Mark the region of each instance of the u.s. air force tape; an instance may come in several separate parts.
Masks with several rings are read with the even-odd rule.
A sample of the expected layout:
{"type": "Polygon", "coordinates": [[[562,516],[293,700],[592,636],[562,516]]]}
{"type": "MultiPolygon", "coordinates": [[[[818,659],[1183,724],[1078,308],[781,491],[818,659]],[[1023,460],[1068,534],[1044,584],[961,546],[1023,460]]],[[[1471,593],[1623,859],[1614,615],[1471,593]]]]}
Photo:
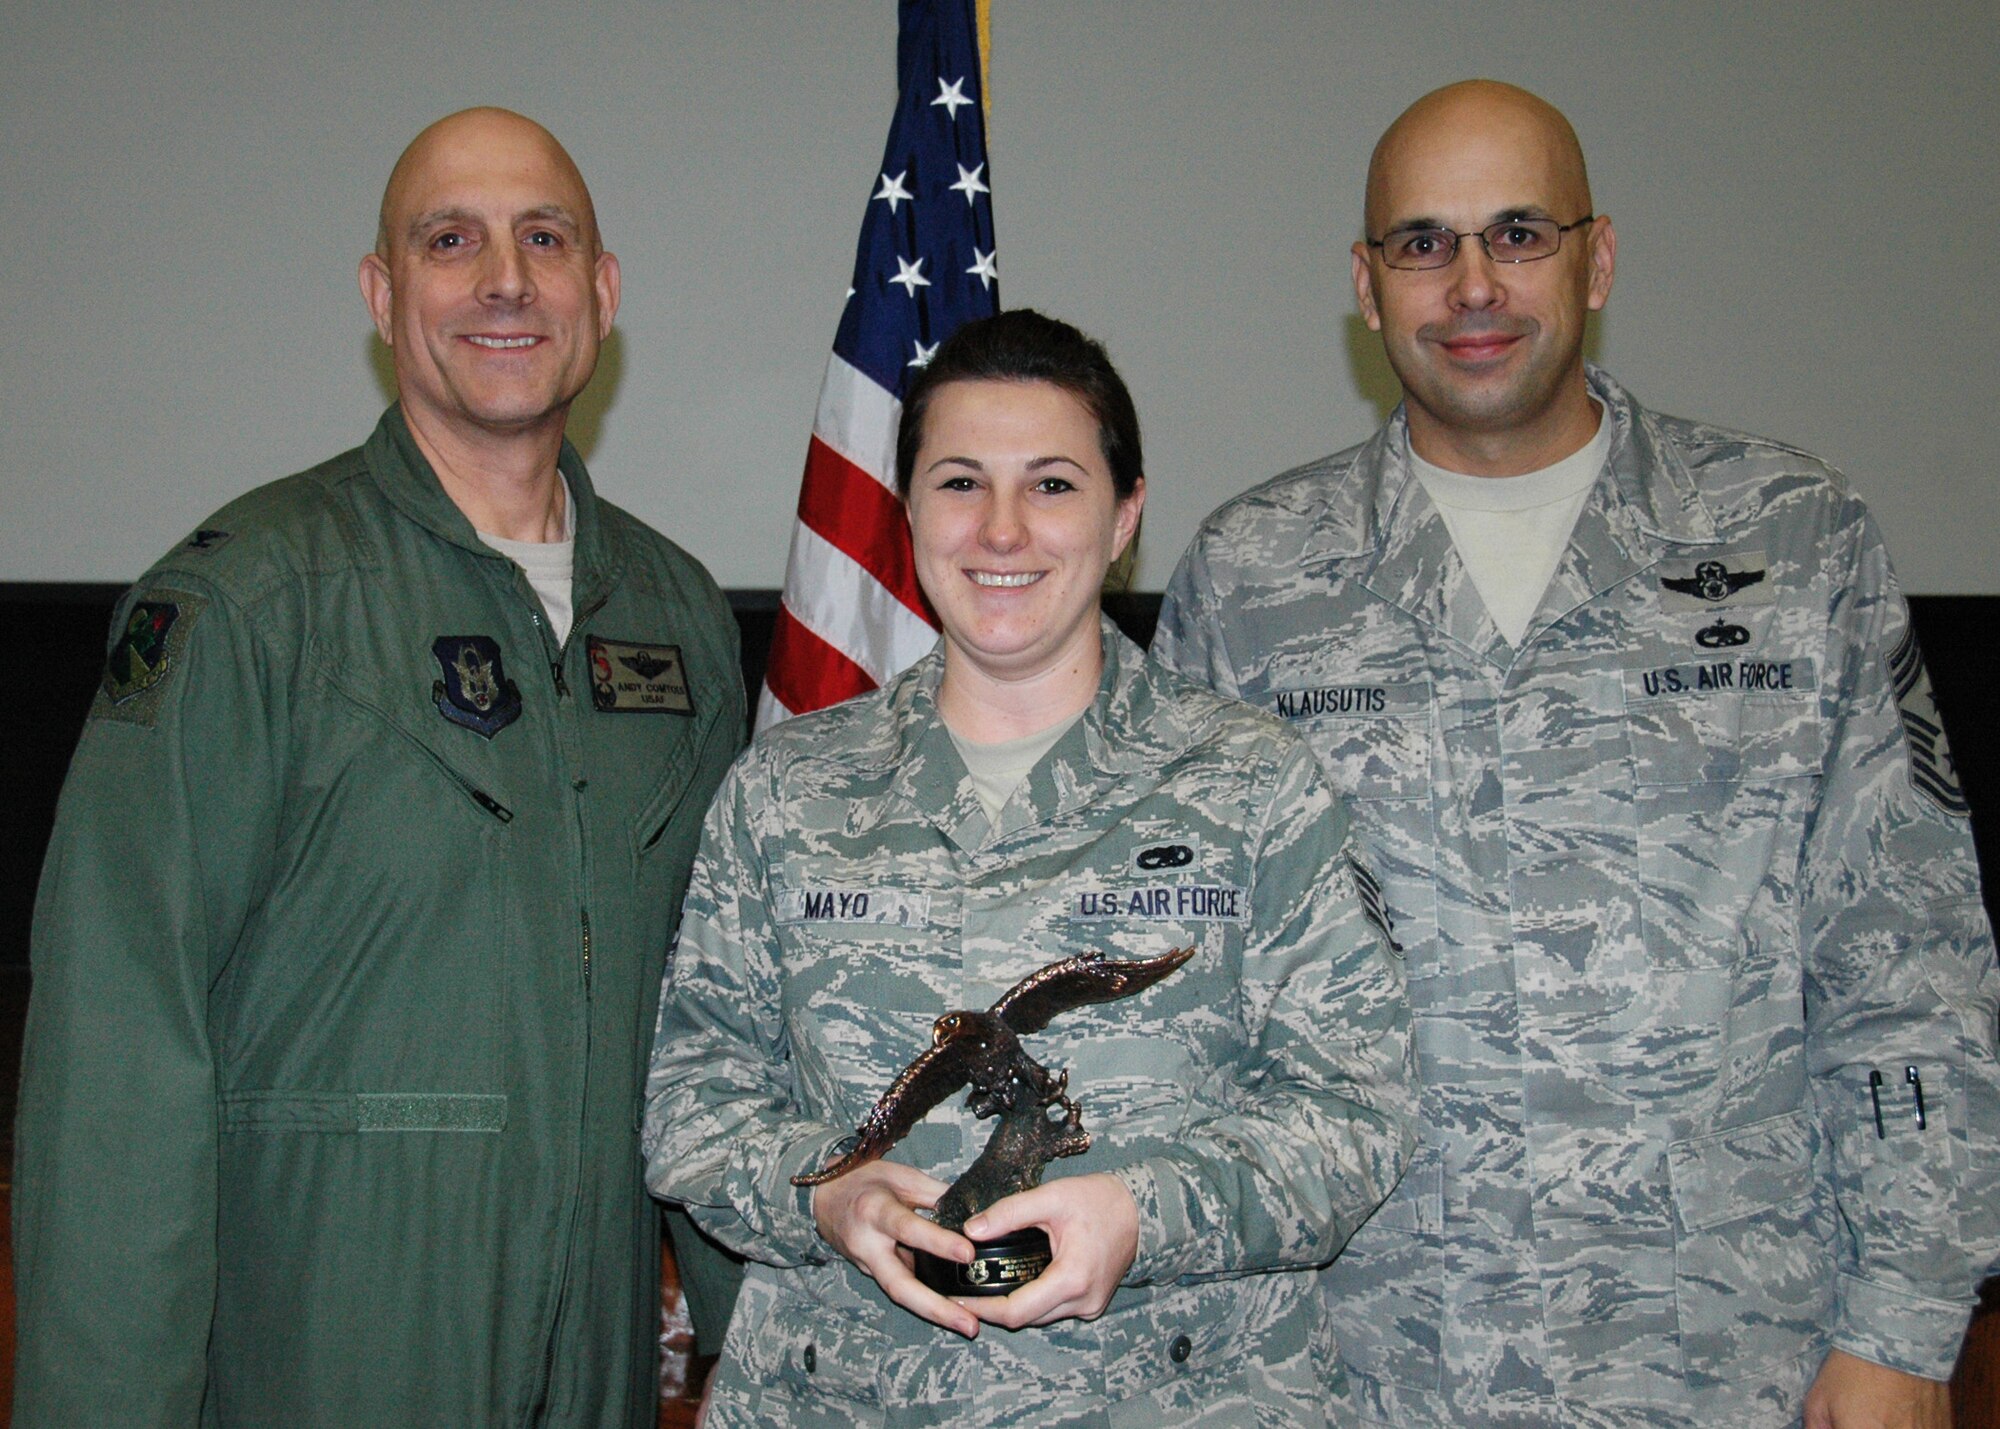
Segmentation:
{"type": "Polygon", "coordinates": [[[1212,883],[1178,883],[1115,887],[1077,893],[1071,900],[1069,915],[1074,921],[1157,921],[1240,923],[1248,920],[1245,892],[1239,885],[1212,883]]]}

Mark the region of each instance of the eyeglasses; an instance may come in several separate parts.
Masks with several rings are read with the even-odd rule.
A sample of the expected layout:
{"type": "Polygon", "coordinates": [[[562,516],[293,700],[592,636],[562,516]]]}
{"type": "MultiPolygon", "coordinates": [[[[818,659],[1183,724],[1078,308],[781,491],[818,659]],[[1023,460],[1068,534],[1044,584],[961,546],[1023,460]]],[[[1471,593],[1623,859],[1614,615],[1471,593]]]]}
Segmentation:
{"type": "Polygon", "coordinates": [[[1455,260],[1461,238],[1477,237],[1491,261],[1514,264],[1538,261],[1552,256],[1561,249],[1562,234],[1593,222],[1595,215],[1586,215],[1573,223],[1560,225],[1550,218],[1521,218],[1500,221],[1474,232],[1458,232],[1444,228],[1424,227],[1393,231],[1380,240],[1367,240],[1369,247],[1380,249],[1386,266],[1402,270],[1434,270],[1449,266],[1455,260]]]}

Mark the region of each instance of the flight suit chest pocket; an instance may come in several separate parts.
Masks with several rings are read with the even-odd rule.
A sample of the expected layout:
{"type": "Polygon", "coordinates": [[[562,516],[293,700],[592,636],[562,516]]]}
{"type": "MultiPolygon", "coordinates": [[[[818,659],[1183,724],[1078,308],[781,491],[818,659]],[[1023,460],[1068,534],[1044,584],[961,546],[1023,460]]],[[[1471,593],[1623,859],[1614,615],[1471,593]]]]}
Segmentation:
{"type": "Polygon", "coordinates": [[[1796,901],[1797,850],[1821,771],[1822,743],[1814,660],[1749,658],[1627,670],[1624,677],[1642,913],[1649,959],[1658,967],[1714,967],[1734,965],[1767,921],[1779,927],[1796,901]]]}
{"type": "MultiPolygon", "coordinates": [[[[698,738],[677,740],[668,751],[659,774],[632,824],[633,852],[642,862],[665,844],[675,842],[666,837],[677,816],[683,813],[683,806],[687,801],[702,740],[698,738]]],[[[697,825],[703,810],[697,808],[684,811],[697,825]]],[[[704,729],[697,732],[698,736],[707,734],[704,729]]]]}

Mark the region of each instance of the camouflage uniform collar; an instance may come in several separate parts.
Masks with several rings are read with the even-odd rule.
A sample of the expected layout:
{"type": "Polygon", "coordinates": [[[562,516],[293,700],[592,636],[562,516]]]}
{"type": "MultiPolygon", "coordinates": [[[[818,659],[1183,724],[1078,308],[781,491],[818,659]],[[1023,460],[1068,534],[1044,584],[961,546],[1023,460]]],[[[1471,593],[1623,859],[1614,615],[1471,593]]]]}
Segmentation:
{"type": "MultiPolygon", "coordinates": [[[[1676,544],[1707,544],[1721,540],[1715,521],[1677,449],[1659,431],[1656,419],[1601,368],[1586,364],[1586,381],[1615,429],[1607,465],[1616,500],[1610,523],[1628,538],[1648,537],[1676,544]]],[[[1367,442],[1354,449],[1325,496],[1301,555],[1307,565],[1380,554],[1408,528],[1421,522],[1434,511],[1411,472],[1406,411],[1401,404],[1367,442]]]]}
{"type": "MultiPolygon", "coordinates": [[[[1160,769],[1194,739],[1180,708],[1158,688],[1164,673],[1106,617],[1099,615],[1105,662],[1096,700],[1027,777],[1026,796],[1009,802],[992,837],[1004,837],[1089,803],[1105,785],[1120,778],[1160,769]]],[[[962,847],[986,843],[986,819],[935,702],[944,669],[943,641],[887,687],[881,733],[853,751],[852,762],[858,768],[895,771],[885,799],[856,807],[848,823],[851,832],[864,832],[897,807],[920,812],[962,847]]]]}
{"type": "MultiPolygon", "coordinates": [[[[1459,598],[1468,578],[1441,517],[1412,470],[1405,409],[1400,406],[1370,440],[1331,464],[1327,486],[1301,556],[1307,568],[1355,561],[1350,577],[1382,599],[1410,613],[1498,668],[1506,668],[1519,653],[1505,643],[1478,601],[1459,598]]],[[[1522,648],[1542,629],[1601,592],[1660,560],[1667,545],[1710,544],[1721,539],[1684,460],[1659,431],[1656,420],[1601,369],[1587,365],[1585,378],[1613,428],[1606,470],[1592,489],[1522,648]]]]}
{"type": "Polygon", "coordinates": [[[1586,366],[1586,378],[1594,395],[1604,404],[1607,419],[1614,423],[1613,441],[1607,461],[1612,486],[1636,531],[1657,540],[1677,544],[1711,544],[1723,540],[1713,514],[1702,499],[1696,482],[1677,446],[1662,435],[1657,419],[1599,367],[1586,366]]]}
{"type": "MultiPolygon", "coordinates": [[[[369,471],[378,487],[401,514],[446,541],[480,557],[505,561],[509,559],[480,540],[467,516],[449,498],[410,431],[399,403],[385,411],[362,451],[369,471]]],[[[599,601],[618,575],[614,555],[607,540],[595,492],[581,456],[565,438],[557,462],[575,506],[575,557],[573,606],[580,615],[599,601]]]]}

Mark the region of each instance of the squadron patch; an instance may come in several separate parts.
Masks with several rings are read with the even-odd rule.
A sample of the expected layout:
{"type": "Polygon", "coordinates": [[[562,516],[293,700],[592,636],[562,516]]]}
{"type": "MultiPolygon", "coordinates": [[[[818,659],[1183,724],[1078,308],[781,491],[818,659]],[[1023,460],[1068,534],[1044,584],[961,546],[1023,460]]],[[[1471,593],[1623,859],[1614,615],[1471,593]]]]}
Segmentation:
{"type": "Polygon", "coordinates": [[[180,605],[171,601],[141,601],[132,606],[123,631],[108,658],[103,677],[103,689],[113,705],[123,704],[166,679],[173,663],[169,645],[170,634],[181,615],[180,605]]]}
{"type": "Polygon", "coordinates": [[[600,712],[695,714],[680,646],[607,640],[591,635],[586,642],[591,673],[593,707],[600,712]]]}
{"type": "Polygon", "coordinates": [[[1364,916],[1380,931],[1390,952],[1400,958],[1404,955],[1405,948],[1395,936],[1393,921],[1378,882],[1358,860],[1350,856],[1348,861],[1364,916]]]}
{"type": "Polygon", "coordinates": [[[440,713],[449,721],[489,739],[522,715],[522,699],[518,685],[504,674],[501,649],[492,637],[481,635],[439,636],[431,646],[443,676],[433,684],[433,699],[440,713]]]}
{"type": "Polygon", "coordinates": [[[114,705],[122,704],[165,679],[172,665],[168,638],[181,613],[178,603],[159,601],[140,601],[132,607],[121,636],[109,655],[103,677],[103,690],[114,705]]]}
{"type": "Polygon", "coordinates": [[[205,602],[199,598],[175,592],[172,599],[161,598],[168,592],[148,592],[149,598],[134,602],[115,632],[100,683],[100,695],[91,712],[93,718],[110,718],[150,726],[154,721],[161,698],[182,659],[193,625],[205,602]]]}
{"type": "Polygon", "coordinates": [[[1915,788],[1941,810],[1956,817],[1969,817],[1969,807],[1913,629],[1908,629],[1887,662],[1909,748],[1911,781],[1915,788]]]}
{"type": "Polygon", "coordinates": [[[1734,607],[1775,604],[1775,592],[1768,580],[1768,562],[1762,550],[1684,562],[1663,563],[1659,580],[1663,611],[1701,611],[1723,606],[1734,607]]]}

